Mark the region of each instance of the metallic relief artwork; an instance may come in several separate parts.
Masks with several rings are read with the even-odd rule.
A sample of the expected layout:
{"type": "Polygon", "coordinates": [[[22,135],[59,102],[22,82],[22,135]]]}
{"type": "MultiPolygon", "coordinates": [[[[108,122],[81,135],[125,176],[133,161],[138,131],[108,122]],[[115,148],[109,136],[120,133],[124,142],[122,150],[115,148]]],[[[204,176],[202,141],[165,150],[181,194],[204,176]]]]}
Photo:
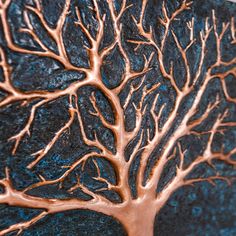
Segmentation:
{"type": "MultiPolygon", "coordinates": [[[[205,186],[209,189],[219,185],[226,187],[228,193],[235,191],[236,139],[236,99],[235,95],[236,57],[236,27],[232,12],[236,10],[234,2],[212,1],[204,8],[205,1],[171,0],[144,0],[140,1],[118,0],[0,0],[0,64],[1,68],[0,95],[1,119],[0,198],[0,235],[123,235],[138,236],[161,235],[178,235],[173,228],[170,234],[159,231],[165,221],[155,227],[155,220],[168,203],[174,193],[186,188],[195,193],[193,186],[205,186]],[[52,219],[58,213],[61,220],[66,218],[69,211],[80,212],[81,217],[73,217],[73,224],[79,226],[72,232],[62,230],[67,225],[52,219]],[[89,212],[100,214],[100,228],[108,225],[106,230],[100,230],[95,219],[87,234],[83,225],[89,217],[89,212]],[[43,231],[40,225],[54,222],[43,231]],[[213,7],[221,4],[222,14],[213,7]],[[61,226],[61,231],[52,231],[61,226]]],[[[207,234],[203,233],[181,235],[235,235],[235,230],[224,233],[207,234]]],[[[224,196],[223,192],[219,190],[214,195],[224,196]]],[[[218,210],[221,202],[212,207],[218,210]]],[[[202,210],[195,209],[195,216],[202,210]]],[[[227,222],[236,221],[230,217],[227,222]]],[[[229,197],[226,201],[230,205],[229,197]]],[[[231,227],[236,227],[232,222],[231,227]]]]}

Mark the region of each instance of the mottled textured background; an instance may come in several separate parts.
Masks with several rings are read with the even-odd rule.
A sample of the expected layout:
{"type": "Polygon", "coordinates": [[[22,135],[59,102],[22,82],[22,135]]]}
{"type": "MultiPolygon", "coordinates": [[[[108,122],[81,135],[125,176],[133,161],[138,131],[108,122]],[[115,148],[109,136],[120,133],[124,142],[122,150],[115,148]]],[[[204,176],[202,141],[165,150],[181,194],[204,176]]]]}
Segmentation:
{"type": "MultiPolygon", "coordinates": [[[[78,125],[72,125],[71,130],[63,135],[44,159],[31,171],[26,168],[27,164],[34,159],[30,155],[45,146],[52,136],[68,119],[67,100],[62,98],[39,109],[33,126],[31,138],[25,137],[14,157],[11,153],[12,143],[7,142],[7,139],[21,130],[27,119],[31,106],[20,107],[18,103],[0,110],[0,176],[4,178],[4,166],[9,166],[11,170],[11,175],[14,185],[18,189],[22,189],[38,180],[38,173],[48,178],[55,178],[64,172],[61,166],[70,164],[79,156],[87,151],[87,147],[83,147],[78,125]]],[[[171,198],[156,218],[155,231],[162,236],[196,235],[203,236],[231,236],[236,235],[236,183],[229,187],[225,183],[219,182],[217,186],[213,187],[207,183],[197,184],[194,188],[188,187],[178,190],[171,198]]],[[[94,212],[78,210],[65,212],[48,216],[21,234],[25,235],[90,235],[99,236],[114,235],[121,236],[126,234],[121,224],[110,217],[94,212]]],[[[13,80],[15,86],[25,91],[29,91],[33,89],[43,89],[52,90],[65,88],[72,82],[83,78],[82,74],[64,71],[60,65],[52,60],[29,55],[24,55],[7,50],[9,61],[13,68],[13,80]]],[[[236,11],[236,4],[222,0],[193,0],[193,8],[180,16],[181,20],[175,23],[175,29],[182,42],[188,37],[182,24],[193,17],[196,21],[196,29],[202,28],[205,17],[210,16],[212,8],[216,10],[216,14],[220,22],[229,21],[236,11]]],[[[111,121],[114,119],[109,105],[103,95],[90,86],[79,90],[79,102],[83,116],[87,123],[88,133],[92,134],[92,130],[97,130],[99,138],[114,152],[114,145],[113,135],[102,127],[99,122],[91,119],[87,112],[89,106],[88,97],[92,91],[96,91],[96,97],[100,101],[99,105],[106,114],[106,118],[111,121]]],[[[85,50],[81,46],[85,39],[79,30],[75,30],[73,21],[74,11],[66,22],[64,41],[71,60],[75,65],[88,66],[85,50]]],[[[9,19],[16,42],[28,49],[37,47],[26,34],[19,34],[17,30],[23,24],[22,10],[27,2],[31,4],[31,0],[14,0],[11,5],[9,11],[9,19]]],[[[29,219],[39,211],[0,205],[0,230],[12,224],[29,219]]],[[[104,82],[107,86],[112,88],[119,83],[122,72],[123,61],[115,51],[110,57],[108,65],[104,65],[102,73],[104,82]]],[[[48,21],[53,25],[57,19],[60,9],[64,1],[43,0],[44,11],[48,21]]],[[[146,23],[158,28],[157,16],[160,15],[161,1],[157,0],[149,0],[146,16],[146,23]]],[[[135,31],[130,17],[130,13],[137,15],[141,6],[141,1],[127,1],[134,4],[134,7],[130,8],[129,13],[124,16],[124,25],[126,32],[125,38],[131,38],[135,36],[135,31]]],[[[64,189],[58,190],[58,186],[42,187],[31,193],[39,196],[63,198],[72,197],[64,189]]],[[[85,171],[81,173],[84,183],[92,189],[100,188],[99,183],[93,180],[95,170],[93,164],[88,162],[85,167],[85,171]]],[[[236,138],[236,129],[232,128],[227,134],[227,138],[219,137],[219,142],[223,142],[229,151],[234,145],[236,138]]],[[[115,181],[114,170],[104,160],[98,163],[103,167],[110,181],[115,181]]],[[[206,101],[217,92],[221,93],[220,84],[215,82],[207,92],[206,101]]],[[[161,88],[163,101],[168,101],[171,106],[170,98],[171,91],[163,84],[161,88]]],[[[85,15],[89,0],[74,0],[71,5],[80,5],[85,15]]],[[[168,52],[170,57],[178,59],[177,51],[172,46],[174,42],[169,42],[168,52]]],[[[137,69],[144,63],[138,56],[129,54],[137,69]]],[[[155,62],[153,62],[154,72],[150,73],[146,83],[153,84],[153,78],[160,76],[155,70],[155,62]]],[[[230,93],[235,96],[236,84],[230,77],[228,81],[230,93]]],[[[236,52],[225,47],[223,52],[226,59],[234,56],[236,52]]],[[[134,120],[132,116],[133,111],[130,107],[126,113],[132,117],[127,120],[127,127],[132,127],[134,120]]],[[[105,46],[112,36],[111,26],[107,25],[107,36],[103,43],[105,46]]],[[[114,193],[108,193],[104,191],[104,195],[115,201],[119,201],[119,197],[114,193]]],[[[178,5],[178,1],[167,1],[169,11],[178,5]]],[[[186,140],[186,143],[192,142],[192,153],[198,147],[197,140],[186,140]]],[[[6,48],[3,34],[0,27],[0,44],[6,48]]],[[[222,166],[223,170],[232,175],[235,171],[231,168],[222,166]]],[[[76,180],[74,175],[64,183],[69,186],[76,180]]],[[[86,199],[85,195],[79,190],[72,195],[86,199]]],[[[199,57],[200,53],[197,47],[193,54],[193,64],[195,58],[199,57]]],[[[44,39],[53,49],[53,43],[46,35],[44,39]]],[[[235,113],[235,107],[222,103],[222,107],[229,106],[230,111],[235,113]]],[[[204,166],[196,172],[200,174],[205,173],[204,166]]],[[[171,174],[171,166],[165,175],[167,179],[171,174]]],[[[38,29],[41,34],[45,34],[38,24],[38,29]]],[[[175,73],[181,73],[181,64],[175,73]]],[[[208,44],[209,52],[214,45],[208,44]]],[[[36,25],[38,19],[32,17],[36,25]]],[[[212,59],[208,57],[209,64],[212,59]]],[[[8,235],[16,235],[14,232],[8,235]]]]}

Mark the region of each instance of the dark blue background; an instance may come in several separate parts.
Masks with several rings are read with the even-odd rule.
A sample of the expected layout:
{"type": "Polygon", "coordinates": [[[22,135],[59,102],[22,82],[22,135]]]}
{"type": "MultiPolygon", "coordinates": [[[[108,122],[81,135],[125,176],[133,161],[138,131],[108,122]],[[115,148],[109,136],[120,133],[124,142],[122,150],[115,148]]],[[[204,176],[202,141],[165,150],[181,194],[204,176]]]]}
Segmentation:
{"type": "MultiPolygon", "coordinates": [[[[4,177],[4,169],[6,165],[10,167],[12,180],[17,189],[21,189],[38,180],[38,172],[49,178],[54,178],[60,175],[63,169],[57,167],[67,165],[83,153],[87,151],[86,147],[81,147],[82,143],[78,134],[79,130],[78,126],[73,125],[70,132],[65,134],[56,144],[47,157],[32,171],[26,169],[27,164],[32,160],[31,153],[38,150],[44,146],[52,136],[68,119],[67,108],[67,100],[63,98],[49,104],[38,111],[34,124],[31,137],[25,137],[15,157],[11,155],[12,144],[6,140],[22,128],[28,116],[30,107],[19,108],[19,103],[3,109],[0,113],[0,176],[4,177]]],[[[171,198],[156,218],[155,229],[156,235],[171,236],[187,235],[212,236],[231,236],[236,235],[236,185],[228,186],[224,183],[218,182],[217,186],[213,187],[207,183],[197,184],[194,188],[188,187],[178,190],[171,198]]],[[[125,231],[120,223],[110,217],[95,212],[85,211],[70,211],[48,216],[24,232],[23,235],[92,235],[96,236],[117,235],[125,235],[125,231]]],[[[41,89],[63,89],[73,81],[82,79],[83,75],[73,72],[65,72],[61,66],[49,59],[15,53],[8,50],[7,54],[13,67],[13,80],[15,86],[24,90],[41,89]]],[[[183,14],[176,29],[179,36],[183,31],[182,23],[193,16],[196,20],[196,29],[202,29],[205,17],[210,16],[212,8],[216,10],[216,14],[220,22],[231,20],[230,17],[236,13],[236,4],[220,0],[193,0],[192,10],[183,14]]],[[[85,52],[81,47],[81,43],[84,39],[73,27],[72,23],[68,20],[65,41],[72,62],[77,65],[88,66],[85,52]]],[[[29,219],[40,211],[6,206],[0,206],[0,229],[5,228],[11,224],[29,219]]],[[[22,10],[25,4],[31,2],[26,0],[14,0],[11,5],[9,12],[10,22],[14,33],[22,23],[22,10]]],[[[115,62],[112,67],[114,71],[104,68],[103,75],[104,82],[107,86],[114,87],[118,82],[118,78],[122,72],[122,61],[115,55],[115,62]]],[[[64,1],[43,0],[47,20],[54,25],[61,5],[64,1]]],[[[146,23],[156,26],[157,22],[157,17],[160,13],[161,1],[153,0],[148,3],[146,23]]],[[[46,197],[55,197],[62,198],[71,196],[64,190],[57,191],[57,186],[51,186],[34,193],[46,197]]],[[[17,43],[29,48],[36,46],[28,43],[28,35],[13,34],[17,43]]],[[[80,91],[80,105],[86,110],[86,99],[93,89],[88,87],[80,91]]],[[[236,130],[232,128],[226,140],[226,148],[230,149],[234,146],[236,138],[236,130]]],[[[113,148],[112,134],[101,129],[100,134],[106,144],[113,148]]],[[[92,171],[83,177],[86,184],[95,189],[98,183],[91,182],[92,171]]],[[[72,1],[72,5],[80,4],[82,10],[86,11],[87,0],[72,1]]],[[[140,1],[128,1],[135,4],[134,10],[130,10],[136,15],[140,7],[140,1]]],[[[235,51],[224,49],[225,57],[235,55],[235,51]]],[[[133,30],[131,25],[126,20],[127,35],[133,30]]],[[[0,30],[0,44],[5,47],[4,36],[0,30]]],[[[230,90],[235,94],[236,89],[235,82],[231,82],[230,90]]],[[[170,9],[179,2],[169,0],[168,5],[170,9]]],[[[219,84],[215,83],[209,93],[219,89],[219,84]]],[[[163,94],[168,95],[168,89],[162,84],[163,94]]],[[[140,66],[140,62],[135,57],[131,58],[136,62],[136,67],[140,66]]],[[[86,197],[79,190],[74,196],[86,197]]],[[[233,175],[234,169],[228,167],[227,172],[233,175]]],[[[113,119],[109,112],[109,106],[107,106],[108,119],[113,119]]],[[[169,46],[169,54],[173,54],[172,48],[169,46]]],[[[109,175],[112,179],[112,169],[109,169],[109,175]]],[[[182,34],[183,42],[187,36],[182,34]]],[[[73,175],[69,182],[73,183],[73,175]]],[[[50,45],[50,39],[45,39],[50,45]]],[[[231,105],[231,111],[236,111],[231,105]]],[[[101,98],[106,105],[105,98],[101,98]]],[[[88,118],[88,122],[95,123],[88,118]]],[[[8,235],[16,235],[15,232],[8,235]]],[[[99,127],[91,127],[95,129],[99,127]]]]}

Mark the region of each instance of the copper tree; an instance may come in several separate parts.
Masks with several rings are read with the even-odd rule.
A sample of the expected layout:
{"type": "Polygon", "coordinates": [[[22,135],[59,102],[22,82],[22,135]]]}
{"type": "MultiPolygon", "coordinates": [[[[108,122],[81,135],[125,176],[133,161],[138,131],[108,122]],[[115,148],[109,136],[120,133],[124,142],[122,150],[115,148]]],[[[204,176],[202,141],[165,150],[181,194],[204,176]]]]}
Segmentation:
{"type": "Polygon", "coordinates": [[[216,135],[223,135],[227,128],[235,126],[230,109],[219,109],[222,99],[235,106],[236,98],[231,96],[226,81],[227,76],[236,76],[236,58],[224,59],[222,49],[225,44],[231,50],[235,47],[236,39],[234,19],[229,19],[229,23],[218,24],[214,9],[206,19],[201,30],[196,27],[194,18],[182,26],[189,39],[182,42],[181,35],[177,34],[175,23],[187,11],[191,8],[192,2],[184,0],[173,10],[168,10],[164,0],[161,7],[161,14],[156,16],[159,32],[145,20],[148,1],[143,0],[139,13],[130,13],[134,5],[128,5],[126,0],[122,0],[118,8],[113,0],[99,1],[93,0],[86,10],[93,14],[94,25],[86,25],[83,11],[78,4],[75,8],[70,0],[66,0],[54,28],[47,22],[42,3],[38,0],[34,0],[32,5],[25,5],[25,9],[22,13],[25,26],[20,29],[20,33],[27,33],[38,46],[32,49],[20,46],[15,42],[9,20],[8,12],[13,0],[0,0],[0,9],[1,25],[8,50],[22,54],[29,54],[55,60],[66,70],[84,74],[84,79],[72,83],[64,89],[50,91],[46,90],[22,91],[14,86],[11,75],[14,70],[8,60],[6,51],[2,46],[0,50],[1,60],[0,65],[3,72],[3,78],[0,83],[0,89],[6,94],[0,102],[1,108],[17,103],[27,107],[33,102],[28,119],[21,131],[8,139],[13,145],[12,153],[16,154],[21,141],[30,133],[38,109],[62,97],[68,99],[68,121],[58,130],[45,147],[33,154],[34,160],[29,162],[27,168],[32,169],[46,157],[48,153],[69,129],[74,123],[79,126],[84,145],[95,148],[80,157],[65,169],[63,175],[54,179],[48,179],[40,175],[37,182],[22,190],[18,190],[12,185],[10,168],[5,167],[5,177],[0,182],[5,191],[0,194],[0,203],[32,209],[43,209],[40,214],[28,221],[15,224],[1,231],[0,236],[15,231],[20,233],[47,215],[74,209],[88,209],[112,216],[122,223],[129,235],[153,235],[154,219],[173,193],[181,187],[204,181],[214,184],[219,180],[231,183],[233,179],[215,170],[215,174],[210,176],[190,177],[192,172],[199,166],[207,162],[212,169],[215,159],[231,166],[236,164],[233,156],[236,152],[236,148],[226,152],[223,145],[219,150],[212,149],[216,135]],[[50,199],[31,195],[29,191],[43,186],[57,184],[62,188],[64,182],[78,167],[82,168],[91,159],[97,170],[96,180],[105,184],[105,190],[114,191],[119,194],[122,202],[116,203],[101,194],[102,190],[93,191],[77,176],[77,183],[69,188],[68,193],[80,189],[90,197],[90,201],[72,197],[68,199],[50,199]],[[91,86],[102,92],[111,105],[114,118],[114,122],[109,121],[99,105],[95,91],[89,95],[90,107],[90,116],[98,119],[102,126],[112,132],[115,142],[115,151],[111,151],[95,132],[90,139],[78,102],[79,89],[86,86],[91,86]],[[83,45],[87,53],[89,66],[77,66],[70,60],[64,40],[67,36],[64,30],[67,25],[67,19],[75,17],[74,29],[81,32],[87,43],[83,45]],[[113,50],[118,50],[124,62],[123,74],[118,85],[111,89],[103,83],[101,68],[113,50]],[[190,163],[188,147],[184,151],[182,140],[188,136],[204,137],[205,142],[199,150],[199,154],[193,154],[190,163]],[[208,101],[204,109],[200,109],[206,90],[214,80],[220,81],[223,94],[214,94],[212,101],[208,101]],[[166,61],[166,47],[176,47],[183,66],[181,70],[185,76],[179,77],[175,72],[178,65],[172,61],[166,61]],[[102,173],[97,161],[99,158],[107,160],[115,170],[117,183],[111,183],[102,173]],[[163,185],[161,191],[157,191],[157,187],[162,184],[161,177],[167,165],[174,160],[176,164],[173,177],[163,185]],[[37,18],[40,25],[54,42],[55,48],[49,47],[38,33],[32,20],[32,15],[37,18]],[[173,107],[168,111],[166,102],[161,102],[162,90],[160,89],[163,84],[167,85],[175,95],[171,97],[173,107]],[[124,29],[123,16],[129,16],[137,33],[135,37],[130,37],[124,29]],[[129,180],[131,166],[139,158],[139,165],[135,174],[135,195],[131,189],[129,180]],[[105,29],[108,21],[112,24],[113,38],[106,46],[101,46],[106,34],[105,29]],[[210,39],[215,44],[215,57],[211,64],[206,63],[207,56],[214,52],[206,50],[210,39]],[[135,124],[131,131],[125,124],[129,115],[126,109],[131,109],[135,114],[135,124]],[[137,54],[143,63],[142,69],[136,70],[129,53],[137,54]],[[199,127],[213,114],[215,115],[209,128],[199,131],[199,127]],[[190,61],[189,54],[193,52],[196,45],[200,48],[199,58],[190,61]],[[148,77],[153,76],[152,70],[157,70],[160,76],[154,76],[152,85],[146,82],[148,77]],[[187,98],[191,104],[182,115],[180,111],[187,98]],[[125,155],[127,146],[133,144],[128,157],[125,155]],[[106,15],[101,8],[101,3],[106,7],[106,15]],[[128,91],[122,99],[120,95],[124,90],[128,91]],[[151,158],[153,165],[148,164],[151,158]],[[159,153],[154,151],[160,148],[159,153]]]}

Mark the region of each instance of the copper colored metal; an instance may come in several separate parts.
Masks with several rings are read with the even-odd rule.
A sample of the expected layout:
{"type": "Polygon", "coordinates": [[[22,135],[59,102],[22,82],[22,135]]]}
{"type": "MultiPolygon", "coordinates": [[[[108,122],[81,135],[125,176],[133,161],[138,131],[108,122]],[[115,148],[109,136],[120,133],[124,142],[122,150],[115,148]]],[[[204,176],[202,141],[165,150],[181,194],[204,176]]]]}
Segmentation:
{"type": "Polygon", "coordinates": [[[21,131],[8,140],[15,143],[11,153],[15,154],[21,141],[26,135],[30,135],[30,130],[38,108],[61,97],[67,97],[70,105],[68,109],[69,119],[44,148],[33,154],[36,158],[28,165],[29,169],[33,168],[49,151],[61,136],[74,122],[78,121],[83,139],[86,145],[97,147],[101,152],[93,152],[86,154],[67,168],[63,175],[56,179],[48,180],[41,176],[39,182],[30,186],[23,191],[16,190],[12,184],[7,166],[6,169],[5,178],[0,180],[0,184],[5,190],[0,196],[0,204],[44,210],[40,214],[28,221],[15,224],[1,231],[0,236],[13,231],[21,232],[49,214],[76,209],[87,209],[103,213],[118,219],[124,226],[130,236],[146,236],[153,235],[155,217],[170,197],[178,188],[198,182],[207,181],[214,184],[215,179],[224,180],[230,183],[231,179],[217,175],[206,178],[185,179],[199,164],[208,163],[212,165],[212,160],[220,160],[231,165],[236,165],[236,161],[231,158],[236,152],[236,148],[227,153],[212,151],[212,144],[214,136],[221,127],[228,127],[235,126],[236,122],[224,122],[225,118],[229,115],[229,111],[219,114],[212,127],[208,132],[209,136],[204,152],[200,155],[186,167],[184,164],[185,154],[179,142],[181,137],[191,134],[201,136],[194,129],[205,120],[221,101],[217,95],[214,103],[209,104],[204,113],[197,119],[193,120],[209,82],[215,79],[220,79],[225,98],[228,102],[236,104],[236,98],[232,98],[228,92],[225,79],[229,74],[236,76],[236,57],[229,61],[223,61],[221,54],[221,44],[227,30],[231,31],[232,47],[236,43],[234,18],[230,23],[224,23],[219,31],[214,11],[212,13],[212,27],[206,18],[205,27],[201,31],[199,37],[201,49],[201,56],[196,73],[192,76],[190,72],[191,64],[188,60],[187,51],[196,41],[194,30],[194,18],[186,24],[189,31],[189,43],[184,47],[170,26],[176,18],[191,7],[191,2],[183,0],[181,5],[170,16],[163,1],[162,14],[158,22],[163,26],[164,32],[160,42],[156,42],[152,28],[144,29],[145,9],[149,1],[143,0],[139,19],[133,18],[139,33],[143,37],[142,41],[129,40],[130,43],[137,45],[136,51],[140,45],[146,45],[152,47],[153,51],[149,58],[144,57],[145,61],[142,71],[133,71],[130,58],[123,45],[121,38],[123,33],[121,19],[126,10],[132,6],[128,6],[126,0],[122,1],[120,12],[116,12],[113,1],[107,0],[114,31],[114,41],[107,47],[99,51],[104,34],[105,15],[101,16],[100,8],[97,1],[93,0],[93,9],[95,13],[98,25],[96,37],[94,37],[82,20],[79,7],[75,9],[77,17],[76,27],[82,31],[89,41],[91,46],[87,50],[89,57],[90,68],[81,68],[74,65],[69,60],[63,40],[63,27],[71,7],[70,0],[66,0],[62,11],[55,28],[50,27],[44,17],[42,7],[39,0],[34,0],[35,6],[25,6],[24,17],[26,25],[21,31],[29,34],[41,47],[41,51],[26,49],[14,43],[8,19],[7,12],[12,0],[0,0],[0,13],[1,23],[8,49],[16,52],[52,58],[61,63],[66,70],[74,70],[82,72],[86,75],[84,80],[73,83],[63,90],[47,91],[36,91],[24,92],[14,87],[11,78],[12,69],[8,64],[4,51],[0,46],[0,64],[4,74],[4,81],[0,82],[0,89],[6,92],[7,96],[0,102],[0,108],[20,101],[25,106],[33,100],[41,99],[32,106],[28,120],[21,131]],[[98,164],[94,162],[98,172],[97,180],[106,182],[108,191],[112,189],[118,192],[122,199],[122,203],[115,203],[98,194],[91,191],[78,180],[78,184],[69,189],[70,193],[79,187],[93,199],[86,201],[74,198],[68,200],[52,199],[31,196],[27,192],[31,189],[45,185],[58,183],[62,184],[65,179],[79,164],[84,163],[91,157],[99,157],[107,159],[115,168],[117,176],[117,184],[113,185],[101,176],[98,164]],[[147,110],[144,104],[145,97],[159,89],[160,83],[156,83],[152,88],[143,88],[141,100],[137,106],[133,104],[136,111],[136,127],[131,131],[126,131],[125,126],[125,110],[135,92],[141,89],[147,73],[151,70],[150,63],[154,58],[158,62],[163,78],[170,83],[176,93],[175,104],[164,125],[160,129],[160,120],[163,115],[165,104],[156,113],[155,108],[160,94],[156,94],[150,112],[152,118],[155,123],[155,132],[152,138],[149,130],[141,126],[142,118],[147,110]],[[106,146],[101,143],[96,134],[94,140],[90,140],[87,136],[76,98],[78,89],[87,85],[94,86],[103,92],[112,106],[115,117],[114,124],[107,121],[97,105],[96,97],[92,93],[90,100],[95,112],[90,113],[98,117],[104,126],[113,132],[116,142],[116,154],[112,153],[106,146]],[[163,138],[169,133],[171,126],[176,118],[182,101],[195,89],[195,85],[199,82],[207,52],[206,45],[210,34],[214,35],[216,42],[216,60],[205,72],[203,81],[199,87],[191,107],[186,113],[179,125],[170,136],[157,161],[152,168],[152,173],[144,184],[144,174],[148,160],[163,138]],[[115,89],[109,89],[103,84],[100,70],[105,57],[112,51],[114,47],[118,48],[125,62],[125,69],[121,83],[115,89]],[[182,89],[177,85],[173,70],[173,63],[168,68],[164,63],[164,50],[169,36],[173,38],[184,64],[186,72],[182,89]],[[34,13],[38,18],[47,33],[57,45],[58,54],[48,48],[36,33],[28,15],[29,12],[34,13]],[[169,181],[160,193],[155,192],[166,164],[171,160],[180,157],[180,162],[176,169],[176,175],[169,181]],[[140,150],[142,150],[136,184],[138,198],[133,198],[128,181],[130,165],[140,150]],[[127,83],[138,77],[142,77],[140,84],[135,86],[131,83],[129,93],[123,105],[120,103],[119,94],[127,83]],[[126,161],[124,153],[126,146],[141,132],[139,139],[128,161],[126,161]],[[214,73],[214,69],[221,66],[225,67],[224,72],[214,73]],[[146,145],[142,146],[144,134],[148,137],[146,145]]]}

